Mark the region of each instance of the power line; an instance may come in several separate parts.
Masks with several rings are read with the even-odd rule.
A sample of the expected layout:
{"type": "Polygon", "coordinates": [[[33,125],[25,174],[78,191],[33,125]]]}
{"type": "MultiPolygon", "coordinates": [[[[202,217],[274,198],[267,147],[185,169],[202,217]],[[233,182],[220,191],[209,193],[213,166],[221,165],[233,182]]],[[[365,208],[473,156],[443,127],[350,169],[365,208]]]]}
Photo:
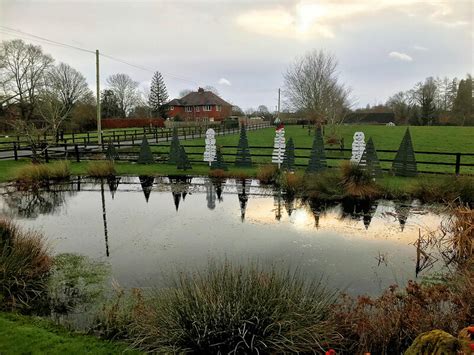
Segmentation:
{"type": "MultiPolygon", "coordinates": [[[[37,40],[65,48],[69,48],[89,53],[95,54],[95,51],[79,47],[56,41],[40,36],[29,33],[19,30],[14,29],[6,26],[0,25],[0,32],[6,34],[18,36],[29,39],[32,39],[28,37],[32,37],[37,40]]],[[[113,56],[103,53],[99,54],[104,57],[138,69],[153,73],[157,70],[134,64],[113,56]]],[[[195,85],[198,85],[196,81],[186,78],[175,75],[170,73],[162,72],[162,74],[175,79],[191,83],[195,85]]]]}

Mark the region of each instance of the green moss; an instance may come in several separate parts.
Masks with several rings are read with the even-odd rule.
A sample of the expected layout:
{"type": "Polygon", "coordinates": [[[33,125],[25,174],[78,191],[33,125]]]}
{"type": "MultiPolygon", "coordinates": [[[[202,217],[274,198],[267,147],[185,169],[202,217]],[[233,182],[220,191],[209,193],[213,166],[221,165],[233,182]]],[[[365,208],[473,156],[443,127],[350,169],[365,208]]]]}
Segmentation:
{"type": "Polygon", "coordinates": [[[414,341],[412,345],[409,347],[405,353],[405,355],[439,355],[456,354],[461,348],[461,344],[459,340],[453,336],[441,330],[433,330],[428,332],[420,334],[414,341]]]}

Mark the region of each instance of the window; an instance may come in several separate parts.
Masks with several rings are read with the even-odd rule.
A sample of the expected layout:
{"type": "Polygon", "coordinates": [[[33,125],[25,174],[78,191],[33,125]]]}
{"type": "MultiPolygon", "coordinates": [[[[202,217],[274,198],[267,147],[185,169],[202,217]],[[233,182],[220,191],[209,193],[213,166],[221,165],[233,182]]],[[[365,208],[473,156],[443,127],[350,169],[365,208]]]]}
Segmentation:
{"type": "Polygon", "coordinates": [[[195,106],[194,108],[195,112],[199,112],[200,111],[200,107],[199,106],[195,106]]]}
{"type": "Polygon", "coordinates": [[[205,105],[203,109],[203,111],[211,111],[212,110],[212,106],[210,105],[205,105]]]}
{"type": "Polygon", "coordinates": [[[222,107],[220,106],[222,105],[216,105],[216,111],[220,112],[222,107]]]}
{"type": "Polygon", "coordinates": [[[209,120],[210,122],[214,122],[214,118],[212,116],[209,120]]]}
{"type": "Polygon", "coordinates": [[[185,108],[185,112],[192,112],[192,106],[186,106],[185,108]]]}
{"type": "Polygon", "coordinates": [[[174,106],[170,106],[170,110],[173,111],[174,110],[174,106]]]}

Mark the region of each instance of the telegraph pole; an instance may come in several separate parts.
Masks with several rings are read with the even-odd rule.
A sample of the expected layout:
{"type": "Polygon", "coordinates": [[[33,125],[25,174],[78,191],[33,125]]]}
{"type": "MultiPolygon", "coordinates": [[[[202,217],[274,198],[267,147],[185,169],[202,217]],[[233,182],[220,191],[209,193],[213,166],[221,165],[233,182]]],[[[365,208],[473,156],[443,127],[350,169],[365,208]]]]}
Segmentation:
{"type": "Polygon", "coordinates": [[[278,90],[278,102],[277,117],[277,122],[280,123],[280,87],[278,90]]]}
{"type": "Polygon", "coordinates": [[[99,64],[99,50],[96,50],[96,93],[97,121],[98,143],[100,147],[102,143],[101,124],[101,117],[100,96],[100,85],[99,64]]]}

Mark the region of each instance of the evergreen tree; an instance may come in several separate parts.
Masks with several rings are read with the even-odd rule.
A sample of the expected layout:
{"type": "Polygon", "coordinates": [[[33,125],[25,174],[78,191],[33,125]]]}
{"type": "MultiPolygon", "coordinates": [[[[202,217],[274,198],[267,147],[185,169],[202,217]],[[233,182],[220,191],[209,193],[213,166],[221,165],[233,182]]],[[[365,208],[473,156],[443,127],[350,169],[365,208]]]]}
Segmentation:
{"type": "Polygon", "coordinates": [[[409,177],[417,175],[417,169],[415,156],[410,133],[408,127],[399,148],[399,149],[393,162],[392,167],[393,171],[396,176],[404,176],[409,177]]]}
{"type": "Polygon", "coordinates": [[[215,160],[211,163],[211,170],[216,170],[218,169],[226,171],[228,170],[227,166],[223,158],[220,147],[217,147],[216,152],[216,156],[215,160]]]}
{"type": "Polygon", "coordinates": [[[185,170],[192,169],[191,165],[187,156],[187,155],[183,146],[180,146],[180,152],[177,164],[177,168],[181,170],[185,170]]]}
{"type": "Polygon", "coordinates": [[[251,157],[248,145],[248,141],[246,133],[245,125],[243,123],[241,126],[239,142],[238,144],[236,156],[235,165],[241,167],[251,167],[252,165],[251,157]]]}
{"type": "Polygon", "coordinates": [[[321,128],[318,128],[314,137],[313,144],[307,169],[306,170],[307,173],[315,173],[320,172],[326,169],[327,167],[326,159],[325,155],[324,144],[321,128]]]}
{"type": "Polygon", "coordinates": [[[139,156],[137,162],[137,163],[142,164],[153,164],[154,162],[154,158],[147,140],[146,136],[144,134],[141,145],[140,150],[139,156]]]}
{"type": "Polygon", "coordinates": [[[173,130],[173,134],[170,147],[170,151],[168,159],[168,163],[171,164],[176,165],[178,162],[180,151],[180,143],[178,135],[178,131],[176,127],[174,127],[173,130]]]}
{"type": "Polygon", "coordinates": [[[294,139],[290,138],[286,146],[285,151],[285,155],[282,166],[283,169],[289,171],[294,171],[295,160],[295,156],[294,152],[295,148],[294,145],[293,140],[294,139]]]}
{"type": "Polygon", "coordinates": [[[167,104],[169,98],[164,80],[160,72],[158,71],[154,73],[151,83],[149,99],[149,105],[151,108],[152,116],[157,117],[166,118],[168,109],[167,104]]]}

